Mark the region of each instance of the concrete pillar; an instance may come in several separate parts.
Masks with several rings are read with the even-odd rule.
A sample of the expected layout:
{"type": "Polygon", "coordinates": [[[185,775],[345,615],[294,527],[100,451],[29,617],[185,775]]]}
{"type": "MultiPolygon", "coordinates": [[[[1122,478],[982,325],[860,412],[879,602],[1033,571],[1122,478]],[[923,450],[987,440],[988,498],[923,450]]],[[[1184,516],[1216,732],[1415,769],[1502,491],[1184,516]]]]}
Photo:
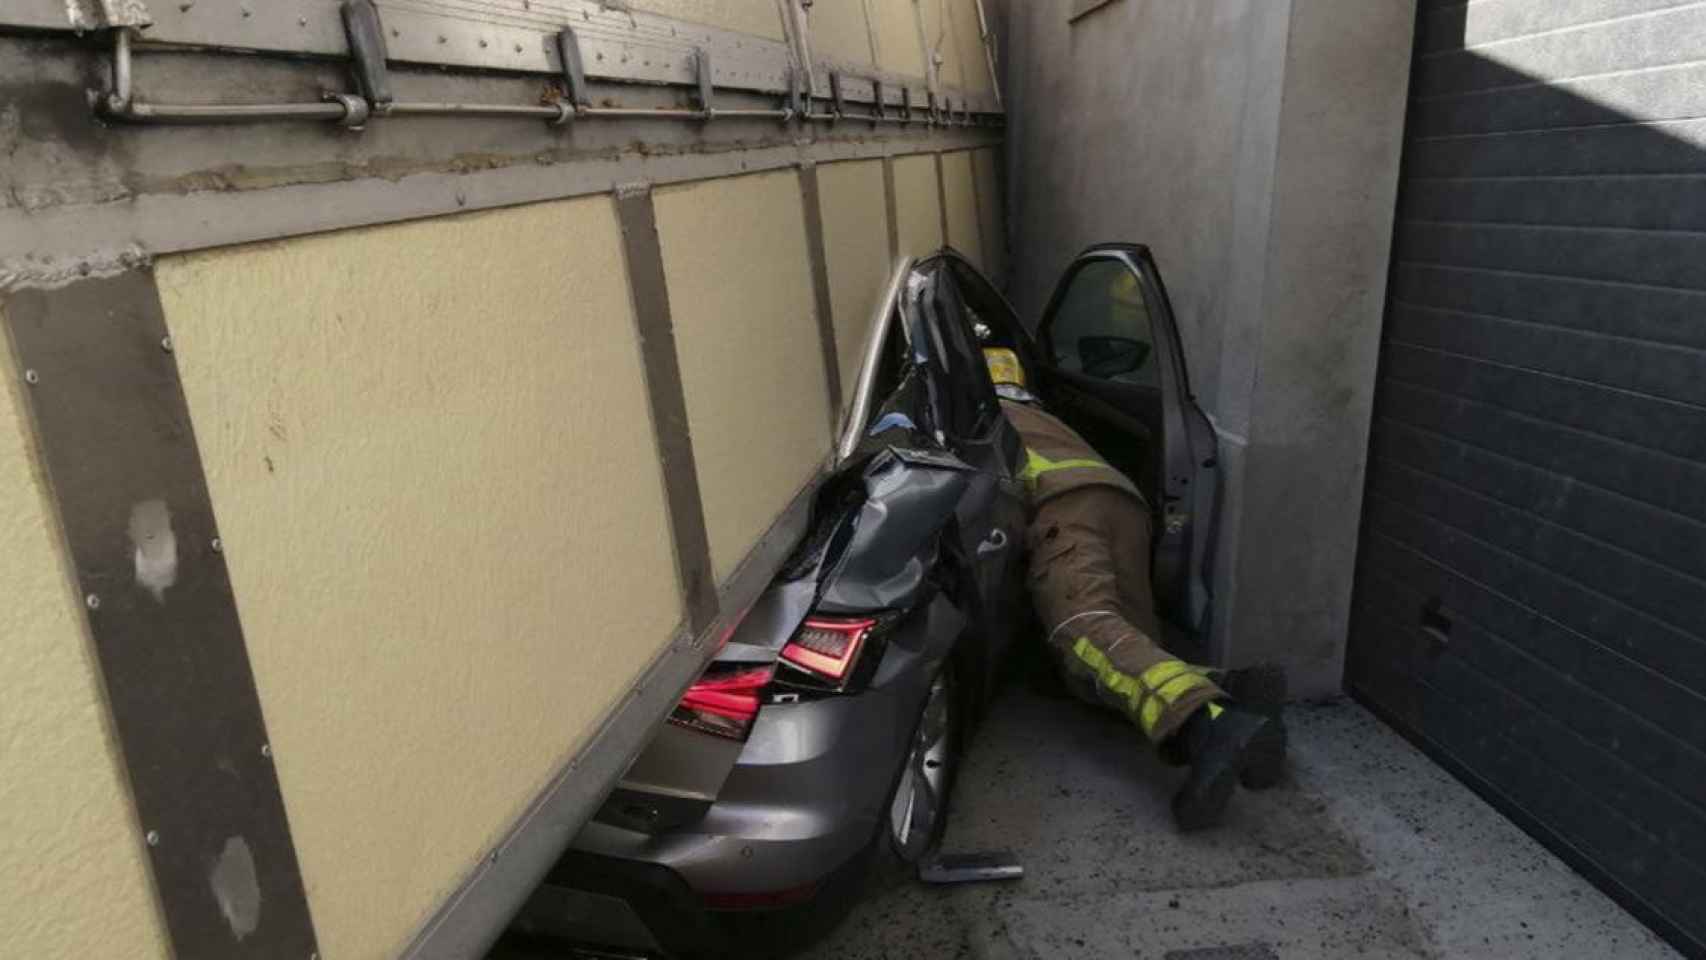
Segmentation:
{"type": "Polygon", "coordinates": [[[1016,4],[1010,11],[1010,152],[1015,300],[1034,320],[1064,262],[1089,242],[1118,239],[1149,243],[1170,286],[1198,395],[1221,431],[1224,496],[1215,578],[1216,610],[1209,654],[1222,664],[1281,661],[1290,668],[1293,692],[1305,697],[1338,691],[1342,668],[1402,133],[1415,3],[1356,0],[1116,0],[1070,23],[1064,4],[1016,4]]]}

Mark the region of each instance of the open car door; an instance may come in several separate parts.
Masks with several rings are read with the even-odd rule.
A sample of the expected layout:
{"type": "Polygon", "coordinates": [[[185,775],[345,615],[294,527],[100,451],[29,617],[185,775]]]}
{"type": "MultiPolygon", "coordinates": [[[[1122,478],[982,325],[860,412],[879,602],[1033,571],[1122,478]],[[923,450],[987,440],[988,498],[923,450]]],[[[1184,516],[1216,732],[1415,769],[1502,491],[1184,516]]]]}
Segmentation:
{"type": "Polygon", "coordinates": [[[1153,583],[1159,614],[1181,627],[1205,634],[1211,609],[1208,577],[1218,502],[1217,443],[1213,428],[1192,394],[1174,315],[1154,262],[1146,246],[1102,243],[1083,252],[1067,268],[1045,310],[1038,329],[1041,395],[1048,407],[1088,440],[1110,464],[1130,476],[1150,501],[1154,523],[1153,583]]]}

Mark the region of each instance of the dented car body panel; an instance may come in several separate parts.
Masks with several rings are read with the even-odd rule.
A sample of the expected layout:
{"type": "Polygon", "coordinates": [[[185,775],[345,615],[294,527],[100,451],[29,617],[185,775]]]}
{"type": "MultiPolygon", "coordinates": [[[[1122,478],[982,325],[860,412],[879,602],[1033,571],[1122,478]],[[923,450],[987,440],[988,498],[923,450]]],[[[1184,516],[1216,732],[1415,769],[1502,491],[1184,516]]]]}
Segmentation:
{"type": "MultiPolygon", "coordinates": [[[[890,830],[926,721],[950,675],[961,737],[988,702],[998,665],[1031,621],[1021,557],[1024,534],[1023,444],[1001,410],[981,352],[986,345],[1011,346],[1034,371],[1049,403],[1079,386],[1056,370],[1046,314],[1040,342],[1019,323],[1011,308],[965,258],[947,250],[898,266],[866,341],[858,379],[845,413],[832,472],[816,495],[810,527],[781,573],[750,609],[715,656],[705,678],[762,676],[749,727],[739,740],[674,723],[664,726],[592,822],[585,826],[517,927],[586,944],[683,956],[724,955],[723,920],[818,904],[845,890],[869,858],[906,842],[890,830]],[[822,620],[870,625],[848,674],[828,680],[799,668],[787,653],[822,620]]],[[[1158,407],[1120,411],[1114,426],[1153,420],[1157,431],[1120,431],[1112,438],[1131,452],[1159,439],[1174,406],[1150,390],[1140,400],[1158,407]]],[[[1140,485],[1172,495],[1173,477],[1145,477],[1140,485]]],[[[1189,399],[1182,368],[1164,384],[1189,399]]],[[[1193,597],[1184,606],[1201,623],[1207,598],[1193,597]]],[[[1189,451],[1212,468],[1212,449],[1189,451]]]]}

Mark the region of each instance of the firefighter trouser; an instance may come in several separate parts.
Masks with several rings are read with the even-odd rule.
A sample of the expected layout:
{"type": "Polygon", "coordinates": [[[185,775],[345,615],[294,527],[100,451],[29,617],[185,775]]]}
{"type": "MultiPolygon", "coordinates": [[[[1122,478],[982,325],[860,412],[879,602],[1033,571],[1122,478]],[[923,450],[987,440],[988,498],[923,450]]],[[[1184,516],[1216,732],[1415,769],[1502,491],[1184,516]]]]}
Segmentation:
{"type": "Polygon", "coordinates": [[[1161,647],[1150,579],[1151,523],[1147,509],[1127,492],[1094,484],[1072,490],[1041,503],[1028,530],[1028,586],[1051,648],[1060,660],[1067,683],[1080,698],[1117,708],[1135,722],[1153,743],[1167,739],[1197,708],[1224,695],[1203,670],[1174,658],[1161,647]]]}

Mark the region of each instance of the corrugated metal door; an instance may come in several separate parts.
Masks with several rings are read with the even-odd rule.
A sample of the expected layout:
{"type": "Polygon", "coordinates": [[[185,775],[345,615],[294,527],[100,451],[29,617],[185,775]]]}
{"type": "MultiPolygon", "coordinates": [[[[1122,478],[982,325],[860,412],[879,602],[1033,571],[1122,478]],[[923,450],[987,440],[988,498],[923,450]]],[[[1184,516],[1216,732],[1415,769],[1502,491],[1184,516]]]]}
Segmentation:
{"type": "Polygon", "coordinates": [[[1352,690],[1684,949],[1706,956],[1706,118],[1706,5],[1678,0],[1422,0],[1346,682],[1352,690]]]}

